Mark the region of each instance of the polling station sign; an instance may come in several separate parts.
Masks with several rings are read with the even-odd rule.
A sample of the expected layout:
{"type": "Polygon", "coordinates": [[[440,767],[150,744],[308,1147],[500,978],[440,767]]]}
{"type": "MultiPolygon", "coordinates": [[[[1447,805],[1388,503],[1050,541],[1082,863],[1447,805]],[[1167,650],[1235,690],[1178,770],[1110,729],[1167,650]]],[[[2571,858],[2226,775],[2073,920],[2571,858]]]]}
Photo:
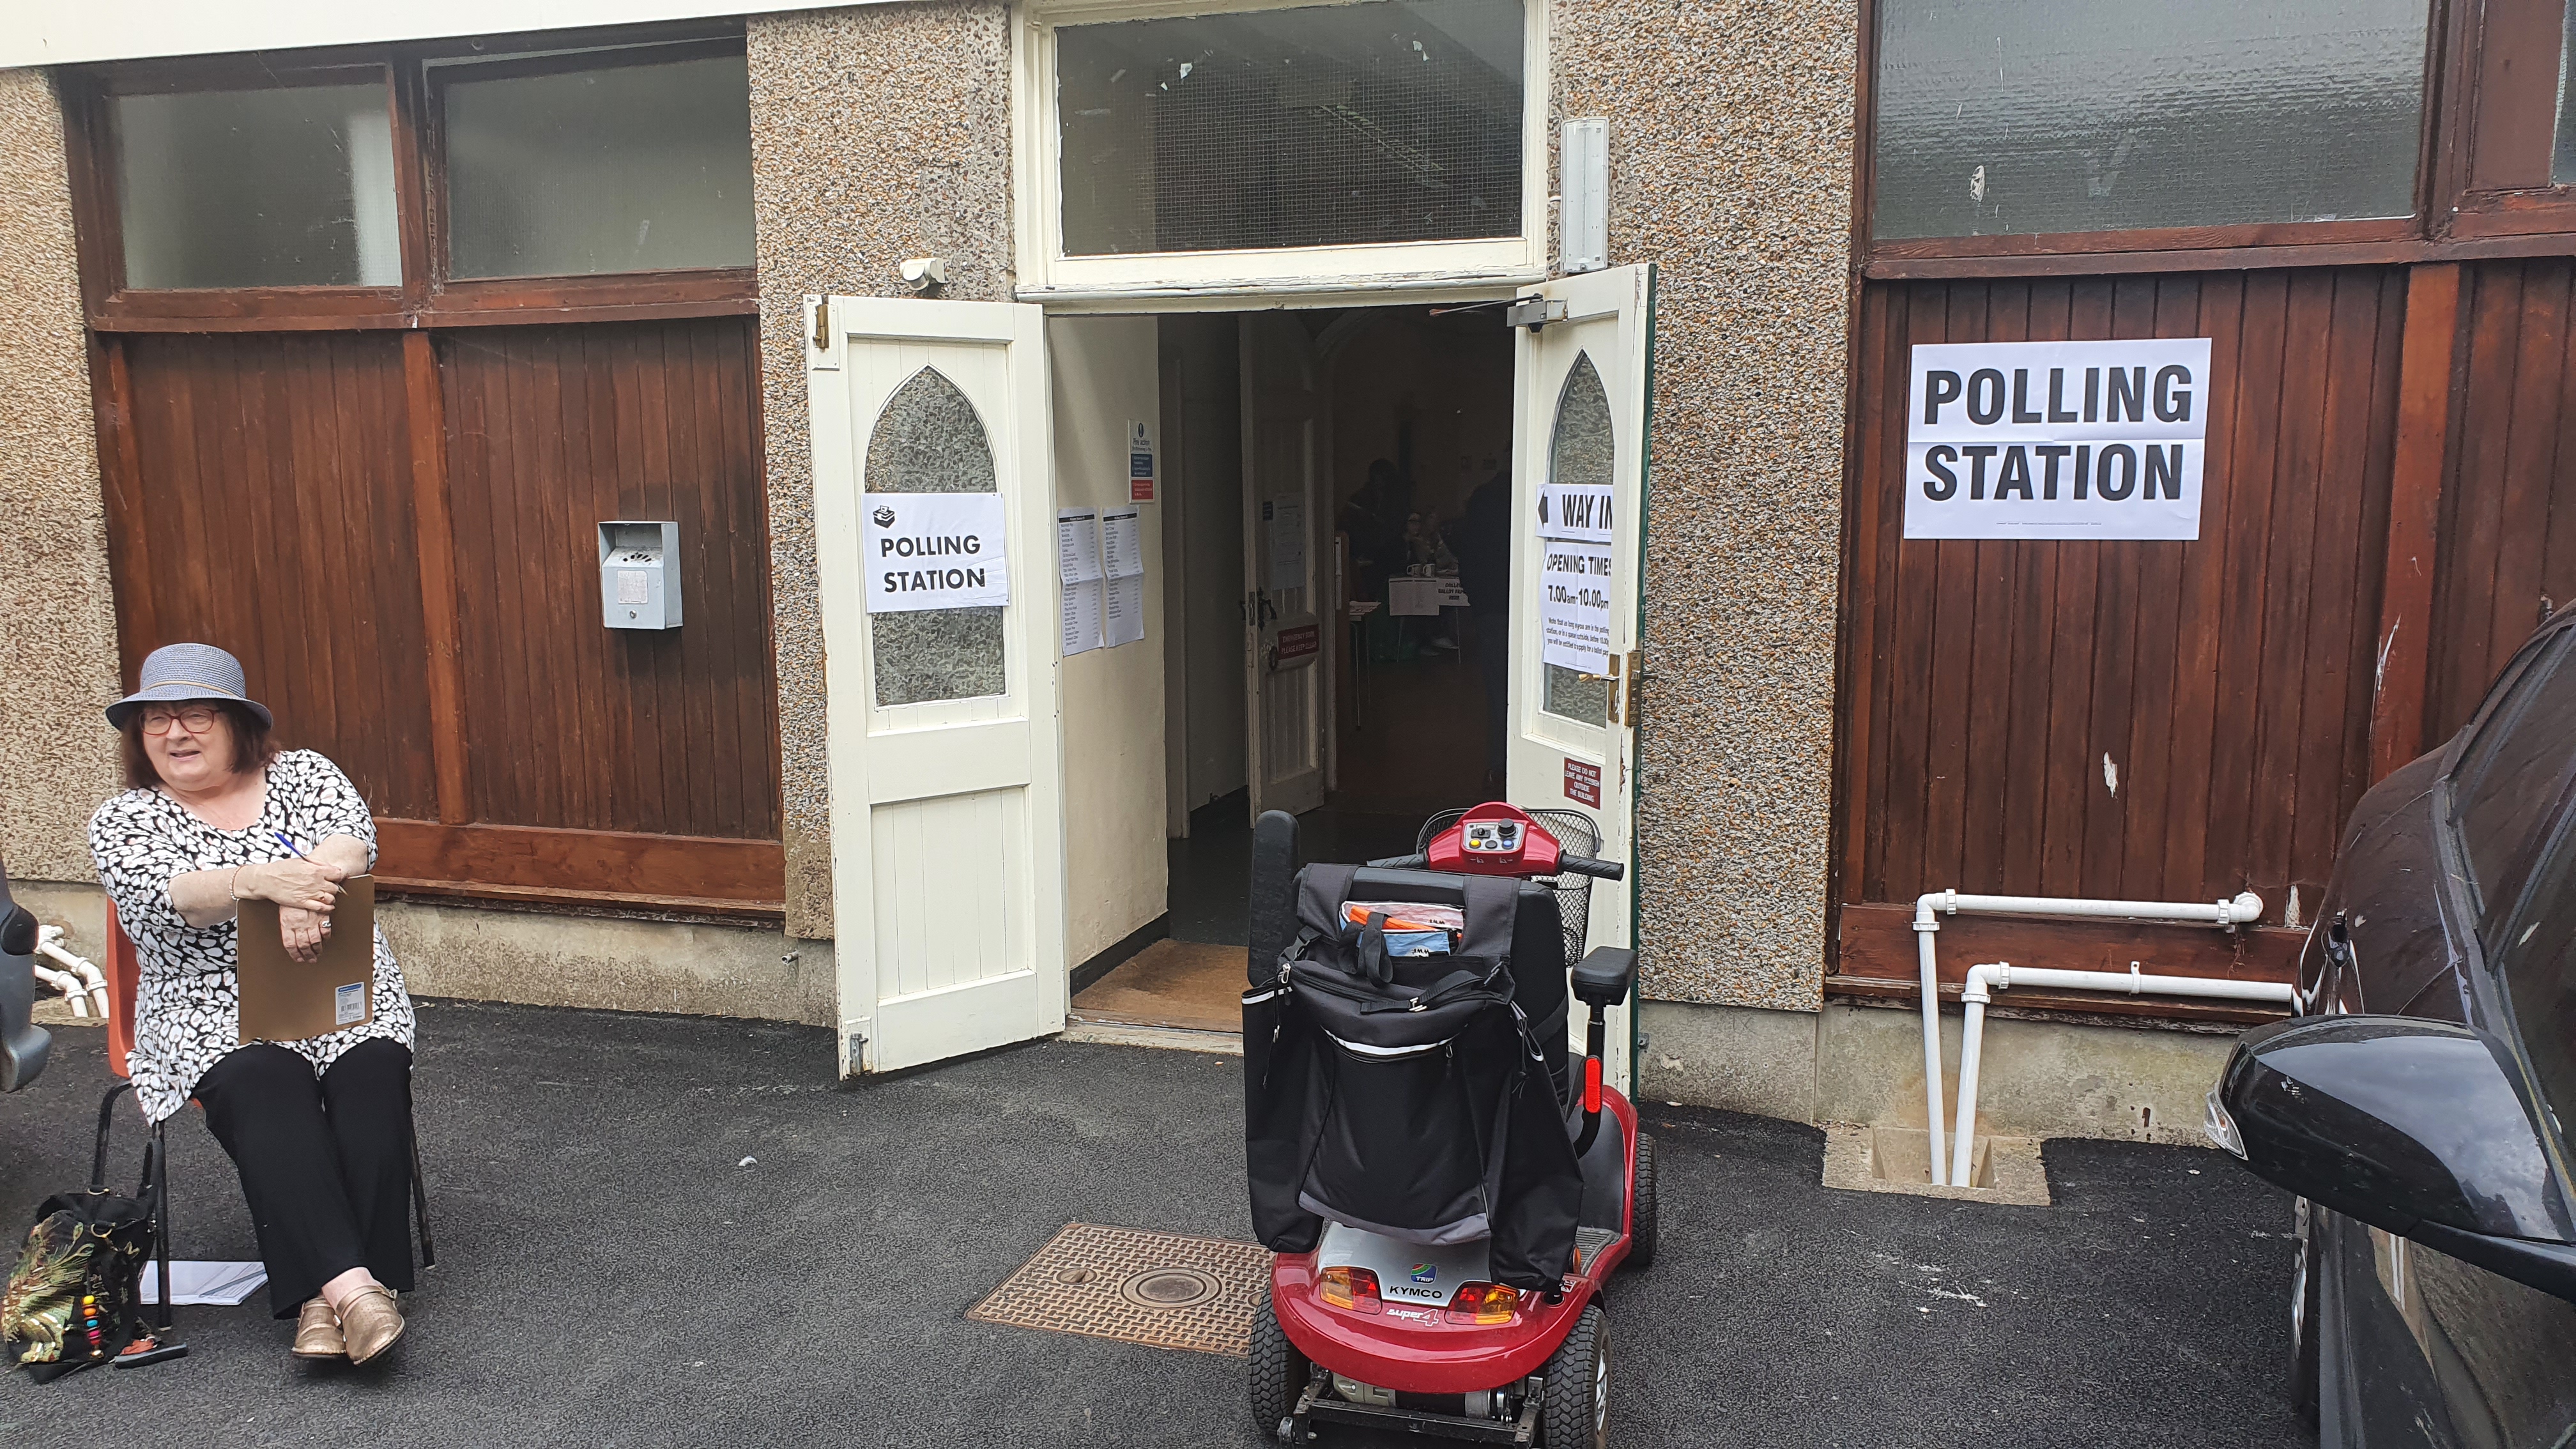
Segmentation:
{"type": "Polygon", "coordinates": [[[862,543],[868,612],[875,613],[1008,605],[1010,597],[1004,500],[997,493],[868,494],[862,500],[862,543]]]}
{"type": "Polygon", "coordinates": [[[2102,341],[1924,344],[1913,347],[1906,437],[1905,539],[2190,540],[2199,538],[2210,375],[2209,338],[2102,341]]]}

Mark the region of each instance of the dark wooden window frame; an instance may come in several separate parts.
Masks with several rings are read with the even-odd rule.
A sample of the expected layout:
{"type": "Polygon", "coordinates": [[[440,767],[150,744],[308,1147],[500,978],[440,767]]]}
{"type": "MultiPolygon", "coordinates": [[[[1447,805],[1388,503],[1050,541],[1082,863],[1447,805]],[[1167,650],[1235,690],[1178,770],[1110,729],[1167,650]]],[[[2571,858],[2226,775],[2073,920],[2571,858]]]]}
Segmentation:
{"type": "Polygon", "coordinates": [[[429,43],[132,63],[68,70],[62,81],[67,147],[85,311],[91,328],[101,332],[358,329],[401,329],[748,314],[758,309],[756,273],[753,267],[723,267],[577,276],[451,280],[446,276],[444,155],[436,102],[440,85],[466,76],[463,68],[426,63],[500,55],[473,75],[555,73],[741,52],[739,24],[471,38],[429,43]],[[280,287],[150,291],[127,288],[109,99],[119,94],[346,84],[354,79],[384,83],[392,126],[402,281],[397,287],[280,287]],[[514,59],[521,49],[555,53],[514,59]]]}
{"type": "Polygon", "coordinates": [[[2565,0],[2430,0],[2423,120],[2419,135],[2415,212],[2405,218],[1976,237],[1876,239],[1872,232],[1875,190],[1877,41],[1882,0],[1861,0],[1856,71],[1856,160],[1852,235],[1860,272],[1869,279],[2134,273],[2319,265],[2395,264],[2576,253],[2576,186],[2547,185],[2565,0]]]}

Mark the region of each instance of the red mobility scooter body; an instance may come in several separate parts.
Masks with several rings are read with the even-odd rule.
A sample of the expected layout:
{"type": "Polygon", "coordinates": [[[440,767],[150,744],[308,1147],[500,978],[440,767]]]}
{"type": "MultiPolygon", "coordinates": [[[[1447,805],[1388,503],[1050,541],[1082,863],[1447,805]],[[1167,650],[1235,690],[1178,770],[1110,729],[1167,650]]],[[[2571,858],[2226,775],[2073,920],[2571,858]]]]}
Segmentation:
{"type": "MultiPolygon", "coordinates": [[[[1312,1362],[1359,1381],[1403,1393],[1448,1396],[1494,1389],[1537,1374],[1630,1251],[1635,1203],[1634,1154],[1630,1152],[1626,1194],[1628,1213],[1619,1238],[1593,1254],[1580,1256],[1557,1304],[1523,1295],[1506,1323],[1488,1326],[1450,1322],[1451,1308],[1378,1299],[1373,1310],[1327,1306],[1320,1293],[1321,1250],[1276,1258],[1272,1276],[1272,1302],[1290,1342],[1312,1362]]],[[[1601,1101],[1624,1139],[1634,1142],[1637,1124],[1632,1104],[1614,1088],[1604,1087],[1601,1101]]]]}

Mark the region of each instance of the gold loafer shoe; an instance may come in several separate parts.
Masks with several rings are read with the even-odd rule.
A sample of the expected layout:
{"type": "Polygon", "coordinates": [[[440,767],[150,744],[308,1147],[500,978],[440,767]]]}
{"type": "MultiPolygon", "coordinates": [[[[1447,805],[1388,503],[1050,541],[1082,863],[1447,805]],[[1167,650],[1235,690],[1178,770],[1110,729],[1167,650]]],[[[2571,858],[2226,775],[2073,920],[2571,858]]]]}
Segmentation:
{"type": "Polygon", "coordinates": [[[393,1291],[379,1284],[370,1284],[355,1291],[344,1300],[338,1316],[349,1359],[354,1364],[364,1364],[384,1353],[404,1333],[405,1321],[397,1306],[393,1291]]]}
{"type": "Polygon", "coordinates": [[[334,1360],[348,1358],[348,1351],[339,1319],[325,1299],[317,1295],[305,1303],[301,1310],[292,1350],[294,1357],[315,1360],[334,1360]]]}

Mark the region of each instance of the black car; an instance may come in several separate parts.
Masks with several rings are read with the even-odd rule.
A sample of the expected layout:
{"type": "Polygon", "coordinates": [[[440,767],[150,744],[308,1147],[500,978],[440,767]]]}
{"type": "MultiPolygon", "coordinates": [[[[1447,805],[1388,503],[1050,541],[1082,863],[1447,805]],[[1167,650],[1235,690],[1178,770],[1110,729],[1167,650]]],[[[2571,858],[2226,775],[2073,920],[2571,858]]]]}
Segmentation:
{"type": "Polygon", "coordinates": [[[2576,607],[2556,613],[2518,653],[2460,734],[2372,788],[2357,807],[2301,966],[2302,1015],[2243,1037],[2210,1098],[2209,1134],[2263,1177],[2299,1195],[2291,1393],[2318,1424],[2323,1446],[2561,1449],[2576,1447],[2576,1189],[2569,1126],[2576,1123],[2576,607]]]}
{"type": "Polygon", "coordinates": [[[4,867],[0,867],[0,1092],[14,1091],[32,1082],[43,1070],[50,1047],[50,1034],[30,1023],[35,983],[32,958],[39,926],[31,914],[15,904],[9,891],[4,867]]]}

